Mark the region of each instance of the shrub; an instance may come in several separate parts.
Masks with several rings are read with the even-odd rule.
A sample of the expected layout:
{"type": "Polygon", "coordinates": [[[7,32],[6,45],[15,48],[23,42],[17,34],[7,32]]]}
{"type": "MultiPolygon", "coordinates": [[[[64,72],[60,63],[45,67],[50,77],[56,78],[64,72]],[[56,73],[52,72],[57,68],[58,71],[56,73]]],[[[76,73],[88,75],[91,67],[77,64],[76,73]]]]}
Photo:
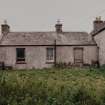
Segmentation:
{"type": "Polygon", "coordinates": [[[100,70],[105,71],[105,64],[103,64],[100,68],[100,70]]]}
{"type": "Polygon", "coordinates": [[[89,70],[79,70],[61,69],[59,70],[54,68],[54,71],[53,69],[49,70],[39,70],[23,71],[6,71],[0,72],[0,105],[105,105],[105,96],[103,88],[105,87],[105,82],[104,84],[105,79],[104,75],[100,75],[103,74],[103,73],[99,71],[96,72],[95,70],[90,72],[89,70]]]}
{"type": "Polygon", "coordinates": [[[78,89],[77,93],[75,93],[73,97],[73,101],[75,105],[101,105],[89,94],[92,94],[88,92],[85,88],[86,87],[80,87],[82,88],[78,89]]]}

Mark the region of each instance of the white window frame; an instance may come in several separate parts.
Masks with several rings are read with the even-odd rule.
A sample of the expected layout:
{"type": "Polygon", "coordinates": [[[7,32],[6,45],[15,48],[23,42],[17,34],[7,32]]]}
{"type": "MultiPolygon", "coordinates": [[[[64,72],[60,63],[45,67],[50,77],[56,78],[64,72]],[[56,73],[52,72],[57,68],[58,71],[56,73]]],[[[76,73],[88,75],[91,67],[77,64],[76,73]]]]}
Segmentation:
{"type": "Polygon", "coordinates": [[[52,47],[47,47],[46,50],[46,58],[47,62],[54,62],[54,48],[52,47]],[[52,51],[51,57],[50,54],[48,55],[49,52],[47,51],[49,50],[52,49],[53,53],[52,51]]]}

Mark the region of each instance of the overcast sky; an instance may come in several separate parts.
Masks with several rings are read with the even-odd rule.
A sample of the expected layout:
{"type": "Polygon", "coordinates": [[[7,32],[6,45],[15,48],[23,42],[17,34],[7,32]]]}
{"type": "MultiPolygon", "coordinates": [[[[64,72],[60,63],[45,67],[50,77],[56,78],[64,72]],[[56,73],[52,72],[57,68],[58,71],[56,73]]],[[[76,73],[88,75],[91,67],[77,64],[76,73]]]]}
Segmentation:
{"type": "Polygon", "coordinates": [[[102,16],[102,20],[103,18],[105,21],[105,0],[0,0],[0,22],[2,23],[4,19],[6,19],[11,27],[11,30],[14,31],[54,31],[55,28],[54,27],[55,24],[57,19],[61,19],[61,20],[63,24],[63,30],[68,31],[85,31],[90,32],[92,29],[92,22],[95,18],[97,16],[102,16]]]}

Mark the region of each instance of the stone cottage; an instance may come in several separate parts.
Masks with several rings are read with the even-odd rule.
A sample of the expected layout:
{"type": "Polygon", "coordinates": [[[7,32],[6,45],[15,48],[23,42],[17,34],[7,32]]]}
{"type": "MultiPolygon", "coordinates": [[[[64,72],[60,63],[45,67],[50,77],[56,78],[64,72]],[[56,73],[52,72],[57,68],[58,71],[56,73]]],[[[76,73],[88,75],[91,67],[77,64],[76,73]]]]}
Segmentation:
{"type": "Polygon", "coordinates": [[[101,17],[100,17],[96,18],[96,20],[94,22],[94,29],[91,33],[91,34],[95,41],[97,45],[97,46],[98,50],[97,48],[98,52],[97,50],[98,56],[98,60],[100,64],[101,65],[105,64],[105,21],[102,20],[101,17]]]}
{"type": "MultiPolygon", "coordinates": [[[[90,34],[89,34],[86,32],[64,32],[62,28],[62,25],[59,21],[55,26],[55,30],[54,32],[48,31],[50,32],[11,32],[10,30],[10,26],[6,23],[2,24],[1,26],[1,30],[0,49],[0,62],[3,62],[5,66],[10,66],[17,69],[22,69],[41,68],[48,68],[53,66],[57,64],[62,62],[68,64],[75,66],[91,65],[93,62],[97,62],[99,58],[98,57],[99,48],[103,47],[102,48],[105,52],[105,49],[103,49],[105,43],[104,42],[105,38],[101,40],[101,37],[105,36],[104,35],[105,30],[104,30],[100,33],[100,31],[94,32],[90,34]],[[102,42],[103,44],[99,43],[101,42],[96,40],[99,39],[99,37],[102,42]],[[103,35],[95,35],[101,33],[103,35]],[[95,36],[95,40],[94,39],[95,36]]],[[[101,59],[104,55],[102,57],[102,53],[101,49],[100,50],[100,62],[101,64],[105,63],[105,61],[101,59]]]]}

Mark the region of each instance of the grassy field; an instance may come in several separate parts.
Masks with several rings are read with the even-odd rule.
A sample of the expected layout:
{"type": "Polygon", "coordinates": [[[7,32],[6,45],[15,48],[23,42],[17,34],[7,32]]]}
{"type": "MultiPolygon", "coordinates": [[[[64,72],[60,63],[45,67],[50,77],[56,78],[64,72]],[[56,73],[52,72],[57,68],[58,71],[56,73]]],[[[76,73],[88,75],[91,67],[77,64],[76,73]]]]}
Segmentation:
{"type": "Polygon", "coordinates": [[[100,70],[92,69],[94,70],[82,69],[59,69],[55,69],[51,68],[53,69],[34,70],[24,70],[18,71],[14,70],[10,71],[0,71],[0,105],[105,105],[105,74],[104,70],[100,70]]]}

